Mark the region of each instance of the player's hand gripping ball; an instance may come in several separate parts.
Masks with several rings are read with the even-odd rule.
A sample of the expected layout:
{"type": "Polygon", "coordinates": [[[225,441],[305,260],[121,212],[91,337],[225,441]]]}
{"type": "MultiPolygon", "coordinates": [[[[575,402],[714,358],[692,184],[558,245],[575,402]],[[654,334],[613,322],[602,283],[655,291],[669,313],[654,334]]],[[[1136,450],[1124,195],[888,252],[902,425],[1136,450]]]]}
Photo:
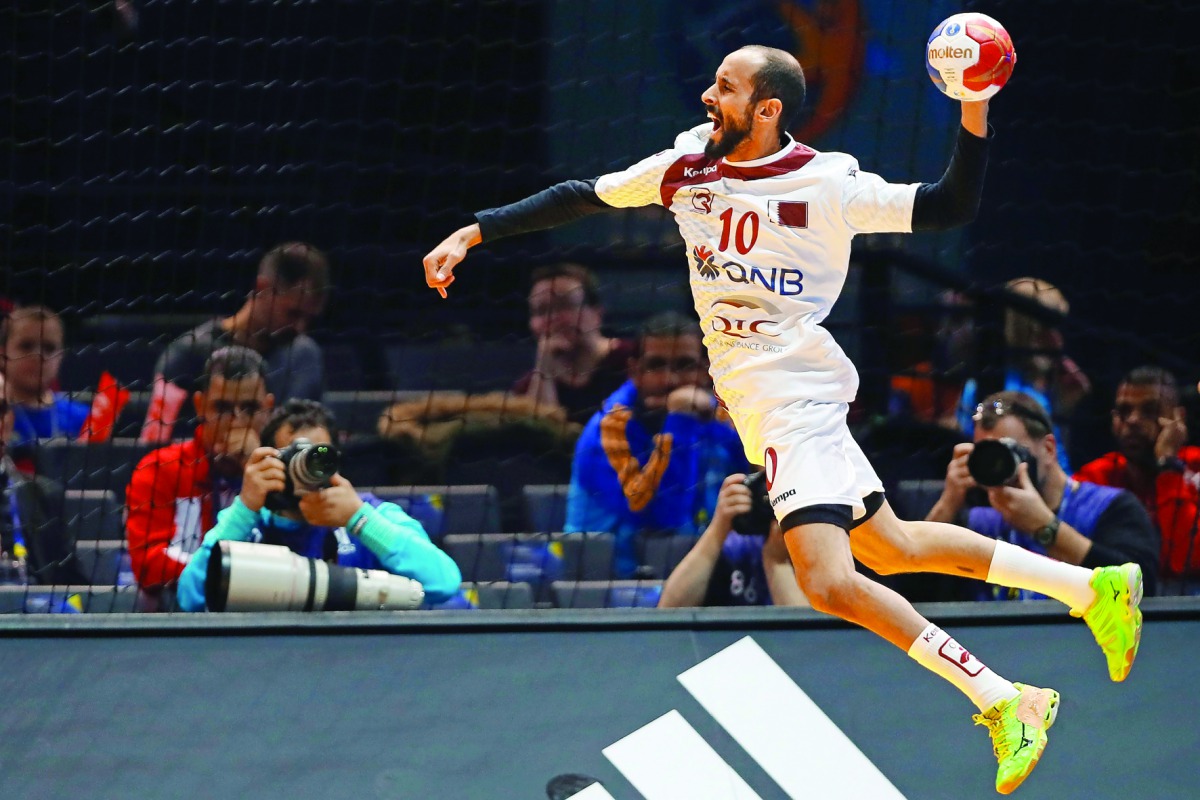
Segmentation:
{"type": "Polygon", "coordinates": [[[988,16],[977,13],[962,13],[951,16],[936,27],[929,39],[926,50],[926,63],[930,78],[940,91],[957,100],[980,101],[992,97],[1006,84],[1016,63],[1016,54],[1010,36],[999,22],[988,16]]]}

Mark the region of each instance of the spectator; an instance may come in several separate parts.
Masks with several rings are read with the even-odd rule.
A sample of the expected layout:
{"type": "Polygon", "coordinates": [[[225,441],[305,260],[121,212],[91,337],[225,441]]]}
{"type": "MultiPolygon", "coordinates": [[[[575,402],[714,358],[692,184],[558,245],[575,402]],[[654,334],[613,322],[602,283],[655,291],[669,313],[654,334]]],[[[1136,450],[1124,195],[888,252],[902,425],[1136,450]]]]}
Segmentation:
{"type": "Polygon", "coordinates": [[[157,361],[151,401],[140,437],[143,442],[165,442],[171,439],[182,408],[208,358],[218,349],[232,345],[250,347],[265,358],[267,390],[276,397],[320,400],[323,389],[323,365],[320,347],[305,333],[314,318],[323,311],[329,287],[329,268],[326,256],[310,244],[295,242],[280,245],[267,252],[259,263],[255,286],[240,309],[231,317],[208,321],[172,341],[157,361]]]}
{"type": "Polygon", "coordinates": [[[126,494],[126,533],[133,572],[142,588],[153,591],[176,581],[205,533],[215,525],[217,512],[228,507],[240,491],[243,469],[250,454],[259,446],[259,433],[274,402],[265,385],[266,366],[262,356],[247,347],[231,346],[213,352],[192,399],[200,422],[192,439],[162,447],[147,454],[136,467],[126,494]]]}
{"type": "Polygon", "coordinates": [[[1079,480],[1129,490],[1140,500],[1158,529],[1161,541],[1160,563],[1165,588],[1169,578],[1180,580],[1200,576],[1200,539],[1197,535],[1198,496],[1196,481],[1200,468],[1200,447],[1185,445],[1188,434],[1185,415],[1175,377],[1163,368],[1145,366],[1133,370],[1123,377],[1118,387],[1112,412],[1112,432],[1118,448],[1083,466],[1075,476],[1079,480]]]}
{"type": "Polygon", "coordinates": [[[264,506],[268,493],[285,491],[285,472],[279,451],[301,437],[317,444],[332,444],[336,428],[332,415],[316,401],[292,400],[278,410],[262,431],[262,440],[268,444],[253,451],[245,468],[240,495],[219,515],[217,525],[206,534],[202,544],[181,573],[177,597],[180,607],[188,612],[205,609],[205,578],[212,547],[221,539],[285,545],[300,556],[321,559],[334,552],[337,564],[362,569],[381,569],[416,580],[424,586],[427,604],[441,604],[457,596],[462,578],[456,563],[431,542],[423,527],[398,506],[356,491],[348,480],[336,473],[329,487],[301,497],[298,510],[270,511],[264,506]]]}
{"type": "Polygon", "coordinates": [[[745,468],[746,462],[735,430],[715,417],[716,401],[711,391],[701,388],[705,382],[700,336],[695,322],[671,311],[650,318],[639,335],[639,355],[629,365],[629,380],[613,393],[586,426],[576,446],[567,505],[566,530],[572,532],[608,531],[616,536],[616,574],[622,578],[634,575],[638,565],[635,537],[642,532],[697,534],[704,527],[717,503],[716,491],[708,491],[711,474],[727,475],[745,468]]]}
{"type": "Polygon", "coordinates": [[[764,493],[766,516],[769,520],[765,537],[749,531],[742,532],[732,529],[741,515],[751,514],[754,503],[751,489],[744,484],[746,474],[734,473],[724,480],[711,522],[692,548],[667,578],[663,586],[659,607],[767,605],[808,606],[808,602],[800,588],[778,523],[771,517],[770,505],[764,493]]]}
{"type": "MultiPolygon", "coordinates": [[[[1004,320],[1005,366],[1003,391],[1026,393],[1050,413],[1054,426],[1059,463],[1064,470],[1068,468],[1067,443],[1059,422],[1068,419],[1079,403],[1091,390],[1090,381],[1077,364],[1063,352],[1064,342],[1061,332],[1055,327],[1039,321],[1013,308],[1006,308],[1004,320]]],[[[1049,282],[1033,277],[1012,279],[1005,285],[1008,291],[1037,301],[1047,308],[1065,315],[1069,312],[1069,304],[1060,290],[1049,282]]],[[[964,387],[958,415],[960,427],[970,437],[974,431],[974,415],[980,392],[977,381],[971,378],[964,387]]]]}
{"type": "Polygon", "coordinates": [[[0,325],[0,341],[2,345],[2,370],[7,380],[8,400],[11,404],[14,417],[14,433],[9,445],[14,449],[32,446],[40,439],[59,437],[75,439],[88,416],[89,406],[54,390],[57,386],[64,353],[64,328],[58,315],[46,306],[18,306],[0,325]]]}
{"type": "MultiPolygon", "coordinates": [[[[1046,410],[1032,397],[1026,393],[1006,391],[990,395],[976,408],[974,442],[957,445],[947,471],[944,492],[925,519],[940,522],[956,522],[980,533],[1068,563],[1093,568],[1133,561],[1142,567],[1146,594],[1155,593],[1159,549],[1152,523],[1137,499],[1127,491],[1069,478],[1057,460],[1058,443],[1046,410]],[[968,470],[968,459],[976,444],[985,439],[1007,438],[1029,451],[1030,457],[1019,465],[1015,479],[1004,486],[986,488],[987,505],[967,508],[967,492],[980,487],[968,470]],[[1036,472],[1036,482],[1030,478],[1031,462],[1036,472]]],[[[1008,599],[1040,597],[1021,590],[975,584],[978,599],[1008,599]]]]}
{"type": "Polygon", "coordinates": [[[529,327],[538,344],[535,367],[517,381],[512,390],[514,394],[535,399],[540,404],[565,408],[569,421],[582,425],[586,423],[606,399],[624,383],[629,360],[636,355],[636,344],[632,340],[606,337],[602,332],[603,314],[597,281],[591,270],[576,264],[557,264],[534,270],[529,298],[529,327]]]}
{"type": "Polygon", "coordinates": [[[9,566],[16,562],[29,584],[59,585],[88,583],[80,571],[74,555],[74,539],[63,520],[64,494],[62,486],[46,477],[26,475],[17,470],[6,449],[14,433],[14,414],[6,395],[5,377],[0,373],[0,558],[9,566]]]}

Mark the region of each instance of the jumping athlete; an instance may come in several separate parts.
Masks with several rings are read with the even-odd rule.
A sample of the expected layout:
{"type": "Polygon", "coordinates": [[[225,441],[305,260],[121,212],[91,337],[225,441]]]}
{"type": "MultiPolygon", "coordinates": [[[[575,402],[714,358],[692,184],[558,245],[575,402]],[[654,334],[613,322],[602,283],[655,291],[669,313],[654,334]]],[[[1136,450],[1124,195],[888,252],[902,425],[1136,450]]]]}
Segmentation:
{"type": "MultiPolygon", "coordinates": [[[[989,727],[998,763],[996,790],[1007,795],[1029,775],[1040,757],[1059,706],[1058,692],[1010,682],[995,673],[891,590],[855,572],[852,555],[880,574],[926,571],[974,577],[1055,597],[1086,621],[1104,653],[1112,681],[1125,680],[1140,643],[1142,578],[1135,563],[1089,569],[1056,561],[949,524],[899,520],[883,496],[883,485],[847,428],[847,410],[859,387],[855,367],[821,324],[839,296],[847,274],[852,237],[861,233],[943,230],[969,223],[977,212],[986,167],[989,138],[987,102],[962,102],[962,125],[946,172],[934,184],[893,184],[864,171],[849,154],[818,152],[796,141],[787,133],[803,103],[806,85],[800,64],[785,51],[754,45],[729,53],[701,98],[711,121],[678,136],[674,147],[597,179],[566,181],[513,204],[476,213],[476,222],[451,234],[423,259],[427,284],[445,297],[456,267],[472,246],[510,235],[552,227],[602,210],[659,204],[673,213],[689,253],[690,283],[718,395],[728,407],[750,461],[765,466],[770,494],[800,586],[815,608],[867,628],[906,651],[918,663],[953,683],[980,709],[974,721],[989,727]]],[[[1054,516],[1037,522],[1044,529],[1059,525],[1054,516]]]]}

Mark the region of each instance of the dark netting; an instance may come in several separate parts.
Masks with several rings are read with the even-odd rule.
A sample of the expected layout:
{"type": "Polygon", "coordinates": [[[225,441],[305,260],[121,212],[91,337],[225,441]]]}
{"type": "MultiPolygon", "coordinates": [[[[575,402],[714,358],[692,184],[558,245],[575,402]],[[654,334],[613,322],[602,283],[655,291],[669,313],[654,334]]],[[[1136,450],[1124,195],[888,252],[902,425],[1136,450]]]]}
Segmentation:
{"type": "MultiPolygon", "coordinates": [[[[208,467],[196,398],[208,356],[221,347],[250,344],[268,353],[263,371],[276,404],[306,396],[331,410],[344,475],[358,489],[405,508],[462,570],[463,601],[480,606],[649,606],[707,521],[707,510],[692,516],[693,530],[639,534],[631,568],[613,571],[615,536],[604,532],[564,533],[576,438],[599,401],[585,392],[539,393],[537,320],[601,308],[612,388],[620,384],[640,324],[663,310],[695,317],[686,283],[689,261],[672,220],[659,209],[623,211],[477,248],[444,302],[425,286],[421,256],[478,210],[517,200],[560,180],[596,177],[670,146],[678,132],[704,121],[700,96],[725,52],[756,42],[796,52],[808,73],[809,103],[793,133],[820,150],[844,150],[892,181],[936,181],[948,159],[959,111],[926,77],[920,49],[935,23],[961,8],[945,1],[576,3],[569,0],[380,0],[368,3],[55,0],[6,5],[0,16],[12,68],[2,131],[4,302],[21,308],[8,325],[34,341],[23,354],[5,350],[10,397],[24,363],[58,372],[21,396],[54,391],[62,415],[19,421],[6,449],[18,468],[39,477],[4,530],[7,559],[1,611],[174,609],[174,581],[219,511],[238,493],[238,468],[208,467]],[[579,283],[587,302],[529,295],[533,275],[579,283]],[[12,528],[47,540],[18,569],[12,528]],[[264,344],[238,326],[274,315],[277,338],[264,344]],[[596,285],[563,272],[534,273],[567,262],[592,271],[596,285]]],[[[979,220],[957,233],[858,237],[847,287],[826,325],[858,366],[862,385],[849,419],[901,515],[921,518],[939,497],[947,463],[978,398],[1005,387],[1012,371],[1064,343],[1050,389],[1070,471],[1114,449],[1111,411],[1120,376],[1143,364],[1172,370],[1193,413],[1200,370],[1194,319],[1200,113],[1192,3],[992,3],[980,8],[1005,22],[1020,55],[1012,82],[991,105],[996,136],[979,220]],[[1032,294],[1009,282],[1025,275],[1058,288],[1070,311],[1040,287],[1032,294]]],[[[1182,573],[1163,577],[1164,591],[1185,591],[1195,533],[1193,481],[1190,499],[1171,500],[1177,533],[1162,554],[1182,573]]],[[[265,400],[235,399],[220,413],[266,421],[265,400]]],[[[912,596],[944,598],[954,591],[928,582],[900,587],[912,596]]],[[[312,557],[332,554],[336,542],[313,545],[312,557]]],[[[222,447],[251,450],[244,435],[222,447]]],[[[723,475],[706,476],[711,497],[723,475]]]]}

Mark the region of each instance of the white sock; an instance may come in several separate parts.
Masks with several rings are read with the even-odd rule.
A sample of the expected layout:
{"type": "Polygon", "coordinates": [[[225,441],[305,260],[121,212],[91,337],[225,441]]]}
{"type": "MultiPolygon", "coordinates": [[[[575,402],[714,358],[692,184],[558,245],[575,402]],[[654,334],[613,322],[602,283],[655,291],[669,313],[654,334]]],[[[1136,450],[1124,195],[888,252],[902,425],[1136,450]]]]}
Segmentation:
{"type": "Polygon", "coordinates": [[[1036,591],[1054,598],[1081,612],[1087,609],[1096,597],[1089,583],[1092,576],[1092,570],[1052,559],[1029,551],[1007,542],[997,541],[987,578],[987,582],[1004,586],[1036,591]]]}
{"type": "Polygon", "coordinates": [[[965,694],[982,712],[988,710],[998,701],[1017,697],[1020,693],[1012,683],[1002,678],[962,647],[952,637],[931,623],[917,638],[908,650],[908,655],[924,667],[949,681],[965,694]]]}

